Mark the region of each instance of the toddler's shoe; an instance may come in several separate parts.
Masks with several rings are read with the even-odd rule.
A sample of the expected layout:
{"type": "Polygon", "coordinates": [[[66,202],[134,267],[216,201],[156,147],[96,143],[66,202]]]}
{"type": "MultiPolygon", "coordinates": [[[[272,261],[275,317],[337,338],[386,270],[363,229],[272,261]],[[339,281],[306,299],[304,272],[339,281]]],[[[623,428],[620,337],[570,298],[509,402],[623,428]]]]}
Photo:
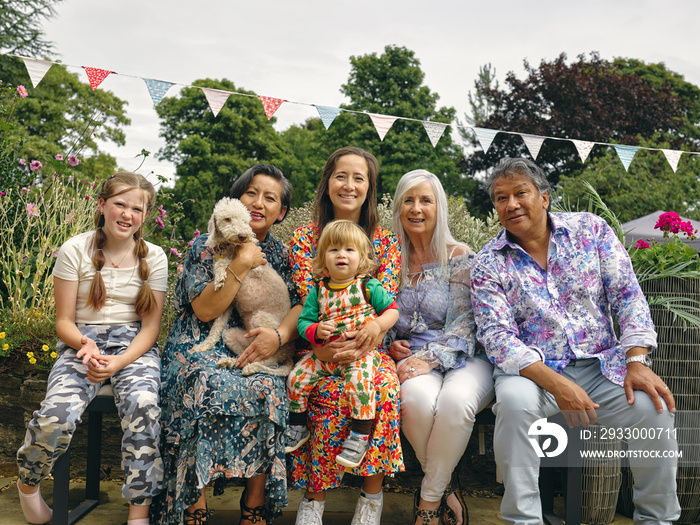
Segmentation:
{"type": "Polygon", "coordinates": [[[336,457],[336,462],[343,466],[353,468],[359,466],[363,460],[369,447],[369,436],[351,432],[347,439],[343,442],[343,450],[336,457]]]}
{"type": "Polygon", "coordinates": [[[310,436],[310,432],[305,425],[292,425],[287,428],[286,436],[287,438],[287,443],[285,447],[285,453],[288,454],[296,450],[309,440],[310,436]]]}

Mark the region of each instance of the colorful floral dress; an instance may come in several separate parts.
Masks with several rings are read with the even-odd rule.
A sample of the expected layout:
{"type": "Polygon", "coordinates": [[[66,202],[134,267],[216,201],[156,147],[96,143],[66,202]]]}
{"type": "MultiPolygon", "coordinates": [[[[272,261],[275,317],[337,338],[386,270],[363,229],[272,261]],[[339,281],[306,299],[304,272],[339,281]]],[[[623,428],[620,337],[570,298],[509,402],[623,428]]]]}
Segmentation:
{"type": "MultiPolygon", "coordinates": [[[[335,462],[335,457],[342,449],[342,444],[349,431],[350,407],[343,393],[344,383],[341,378],[334,377],[324,378],[310,398],[309,420],[312,428],[312,437],[307,444],[291,454],[290,474],[293,485],[316,493],[339,486],[344,470],[363,477],[383,473],[389,475],[404,470],[399,434],[399,382],[394,362],[385,351],[380,350],[381,362],[375,377],[376,419],[369,450],[362,464],[354,469],[346,469],[335,462]]],[[[296,230],[290,243],[290,253],[293,279],[301,296],[305,297],[314,285],[311,262],[315,256],[319,236],[317,223],[313,223],[296,230]]],[[[380,265],[375,277],[393,297],[397,294],[400,265],[400,250],[398,241],[394,234],[382,227],[377,227],[372,240],[376,259],[380,265]]]]}
{"type": "MultiPolygon", "coordinates": [[[[196,502],[200,495],[200,489],[211,481],[215,481],[215,495],[222,494],[226,477],[247,478],[266,473],[268,498],[266,505],[269,517],[278,516],[287,503],[284,433],[288,417],[285,378],[259,373],[244,377],[239,370],[216,367],[216,362],[228,353],[221,339],[209,352],[193,353],[188,351],[207,336],[211,323],[202,322],[193,311],[191,303],[213,279],[213,254],[203,245],[208,235],[202,235],[193,245],[175,290],[175,307],[178,312],[162,355],[162,452],[164,467],[164,493],[155,502],[152,522],[161,524],[182,523],[184,510],[196,502]]],[[[287,250],[283,243],[269,236],[260,244],[269,262],[288,285],[292,305],[300,303],[291,275],[287,250]]],[[[227,327],[244,327],[235,310],[227,327]]]]}

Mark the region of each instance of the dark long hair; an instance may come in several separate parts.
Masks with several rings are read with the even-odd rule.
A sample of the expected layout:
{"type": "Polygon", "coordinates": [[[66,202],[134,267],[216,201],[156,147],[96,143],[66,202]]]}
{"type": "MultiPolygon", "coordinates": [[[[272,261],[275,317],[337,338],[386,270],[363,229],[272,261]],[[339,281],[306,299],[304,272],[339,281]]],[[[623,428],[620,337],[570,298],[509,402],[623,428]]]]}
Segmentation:
{"type": "Polygon", "coordinates": [[[365,159],[368,169],[368,179],[369,185],[365,201],[362,205],[358,224],[365,232],[369,239],[373,239],[375,230],[379,220],[377,206],[377,183],[379,167],[377,159],[370,153],[358,147],[347,146],[337,150],[329,156],[323,169],[322,176],[314,203],[315,220],[319,223],[319,236],[327,224],[335,219],[333,205],[328,194],[329,181],[336,167],[338,159],[346,155],[356,155],[365,159]]]}

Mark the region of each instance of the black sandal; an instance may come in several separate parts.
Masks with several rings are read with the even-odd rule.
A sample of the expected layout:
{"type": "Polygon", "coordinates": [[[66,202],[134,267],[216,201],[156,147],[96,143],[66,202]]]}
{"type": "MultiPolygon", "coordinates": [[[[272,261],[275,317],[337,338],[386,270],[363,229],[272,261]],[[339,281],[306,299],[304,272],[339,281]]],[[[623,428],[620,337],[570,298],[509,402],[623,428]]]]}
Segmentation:
{"type": "Polygon", "coordinates": [[[265,509],[263,505],[257,507],[251,508],[245,505],[245,498],[247,491],[247,487],[242,493],[240,501],[240,508],[241,516],[239,524],[244,520],[249,521],[254,524],[260,521],[267,521],[265,509]],[[246,513],[244,516],[244,512],[246,513]]]}
{"type": "Polygon", "coordinates": [[[441,508],[439,508],[434,510],[422,509],[419,508],[420,498],[420,488],[416,489],[414,497],[413,520],[412,524],[415,525],[416,521],[420,517],[423,525],[429,525],[435,519],[440,518],[441,508]]]}
{"type": "Polygon", "coordinates": [[[454,494],[460,504],[462,513],[462,525],[469,525],[469,518],[468,509],[460,490],[454,490],[448,487],[442,497],[441,504],[441,523],[444,525],[457,525],[458,521],[458,517],[454,509],[450,507],[447,501],[450,495],[454,494]]]}
{"type": "Polygon", "coordinates": [[[184,525],[206,525],[210,512],[206,509],[202,509],[200,508],[190,512],[185,508],[184,515],[184,525]]]}

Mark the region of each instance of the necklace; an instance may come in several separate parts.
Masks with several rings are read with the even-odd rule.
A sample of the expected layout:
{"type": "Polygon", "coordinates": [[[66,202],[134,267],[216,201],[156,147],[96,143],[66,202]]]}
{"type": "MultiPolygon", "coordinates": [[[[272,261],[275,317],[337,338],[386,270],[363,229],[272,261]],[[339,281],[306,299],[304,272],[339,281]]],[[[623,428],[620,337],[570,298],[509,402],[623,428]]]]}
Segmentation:
{"type": "Polygon", "coordinates": [[[102,250],[103,254],[105,254],[114,268],[119,268],[122,263],[131,250],[127,250],[124,254],[120,260],[118,264],[114,262],[110,255],[104,250],[102,250]]]}

